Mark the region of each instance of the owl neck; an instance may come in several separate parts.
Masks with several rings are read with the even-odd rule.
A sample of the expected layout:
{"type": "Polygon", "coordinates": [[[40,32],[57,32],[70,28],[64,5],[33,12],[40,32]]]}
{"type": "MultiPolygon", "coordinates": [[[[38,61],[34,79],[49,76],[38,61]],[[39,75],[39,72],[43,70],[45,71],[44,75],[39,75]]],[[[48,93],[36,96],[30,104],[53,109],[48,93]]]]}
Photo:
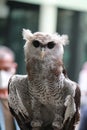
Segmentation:
{"type": "Polygon", "coordinates": [[[50,72],[52,75],[53,76],[57,76],[57,78],[60,74],[61,73],[63,72],[63,61],[59,59],[55,60],[57,59],[54,59],[50,61],[51,60],[41,61],[34,58],[33,58],[29,61],[28,62],[26,66],[29,77],[32,77],[32,75],[36,76],[44,74],[44,75],[49,76],[50,72]]]}

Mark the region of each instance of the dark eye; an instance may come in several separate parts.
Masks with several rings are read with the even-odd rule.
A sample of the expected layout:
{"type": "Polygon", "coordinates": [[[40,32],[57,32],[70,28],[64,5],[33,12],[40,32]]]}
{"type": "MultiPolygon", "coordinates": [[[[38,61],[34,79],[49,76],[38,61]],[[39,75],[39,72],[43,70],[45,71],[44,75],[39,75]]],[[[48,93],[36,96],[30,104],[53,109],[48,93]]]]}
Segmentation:
{"type": "Polygon", "coordinates": [[[54,42],[49,42],[47,45],[48,48],[50,49],[54,48],[55,44],[54,42]]]}
{"type": "Polygon", "coordinates": [[[40,46],[40,42],[36,40],[35,39],[32,43],[34,47],[38,48],[40,46]]]}

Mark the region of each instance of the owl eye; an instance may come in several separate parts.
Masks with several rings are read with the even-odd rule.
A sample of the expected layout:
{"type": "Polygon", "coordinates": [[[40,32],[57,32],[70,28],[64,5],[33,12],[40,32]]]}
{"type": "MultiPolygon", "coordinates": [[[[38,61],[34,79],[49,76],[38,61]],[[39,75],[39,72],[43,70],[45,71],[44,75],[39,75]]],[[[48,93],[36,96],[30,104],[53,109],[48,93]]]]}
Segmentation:
{"type": "Polygon", "coordinates": [[[54,42],[49,42],[47,45],[48,48],[50,49],[54,48],[55,44],[54,42]]]}
{"type": "Polygon", "coordinates": [[[36,40],[35,39],[32,43],[35,48],[38,48],[40,46],[40,42],[36,40]]]}

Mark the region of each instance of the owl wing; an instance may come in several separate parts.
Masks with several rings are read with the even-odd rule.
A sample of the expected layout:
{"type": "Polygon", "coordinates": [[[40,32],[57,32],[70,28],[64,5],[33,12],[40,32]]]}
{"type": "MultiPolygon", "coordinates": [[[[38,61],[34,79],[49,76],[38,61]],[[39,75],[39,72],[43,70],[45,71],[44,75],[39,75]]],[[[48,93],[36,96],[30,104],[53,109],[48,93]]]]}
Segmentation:
{"type": "Polygon", "coordinates": [[[9,81],[8,88],[9,95],[8,98],[8,102],[10,110],[12,114],[16,119],[18,123],[20,128],[23,130],[28,130],[28,129],[30,130],[30,121],[29,108],[30,102],[29,97],[30,99],[28,91],[28,82],[27,75],[21,76],[23,75],[14,75],[14,77],[13,75],[9,81]],[[27,110],[28,107],[28,112],[27,110]]]}
{"type": "Polygon", "coordinates": [[[65,104],[66,108],[65,113],[64,123],[64,127],[63,130],[74,130],[75,129],[75,125],[77,125],[80,119],[80,112],[79,114],[80,106],[80,100],[81,94],[78,84],[76,84],[76,83],[71,81],[71,79],[70,81],[69,79],[65,81],[65,85],[69,87],[70,89],[70,91],[72,91],[73,96],[69,96],[71,95],[67,96],[65,104]]]}

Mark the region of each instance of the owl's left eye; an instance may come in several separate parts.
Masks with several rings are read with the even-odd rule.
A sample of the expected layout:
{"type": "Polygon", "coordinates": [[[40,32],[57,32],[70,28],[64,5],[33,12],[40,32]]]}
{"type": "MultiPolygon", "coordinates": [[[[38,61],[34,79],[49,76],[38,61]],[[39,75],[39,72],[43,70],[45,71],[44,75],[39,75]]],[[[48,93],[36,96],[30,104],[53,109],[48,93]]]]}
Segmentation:
{"type": "Polygon", "coordinates": [[[55,45],[55,43],[53,42],[49,42],[47,45],[47,46],[49,49],[53,49],[55,45]]]}
{"type": "Polygon", "coordinates": [[[36,40],[35,39],[32,43],[35,48],[38,48],[40,46],[40,42],[36,40]]]}

